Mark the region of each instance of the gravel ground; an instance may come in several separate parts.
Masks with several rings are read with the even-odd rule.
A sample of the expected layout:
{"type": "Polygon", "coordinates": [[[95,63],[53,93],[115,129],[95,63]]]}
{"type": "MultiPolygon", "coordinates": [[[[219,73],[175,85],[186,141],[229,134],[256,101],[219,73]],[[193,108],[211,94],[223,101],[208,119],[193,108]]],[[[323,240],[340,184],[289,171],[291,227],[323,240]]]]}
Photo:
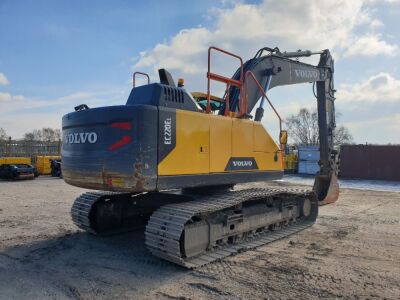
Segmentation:
{"type": "MultiPolygon", "coordinates": [[[[143,233],[139,231],[111,237],[102,238],[89,235],[77,229],[70,220],[69,209],[74,199],[85,190],[66,185],[63,180],[47,177],[40,177],[35,181],[0,182],[0,299],[189,299],[310,299],[323,298],[370,299],[377,298],[400,299],[400,193],[365,190],[342,189],[340,198],[337,203],[321,207],[319,219],[314,226],[298,234],[262,247],[235,255],[193,271],[187,270],[151,256],[145,249],[143,233]]],[[[274,185],[291,185],[286,182],[279,182],[274,185]]],[[[251,184],[258,187],[266,184],[251,184]]]]}

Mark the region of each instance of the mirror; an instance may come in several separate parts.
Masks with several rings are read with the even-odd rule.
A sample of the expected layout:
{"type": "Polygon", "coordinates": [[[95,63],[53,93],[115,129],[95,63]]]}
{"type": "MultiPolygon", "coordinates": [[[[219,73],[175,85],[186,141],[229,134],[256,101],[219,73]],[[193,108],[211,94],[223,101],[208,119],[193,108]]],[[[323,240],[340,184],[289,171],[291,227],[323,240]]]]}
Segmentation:
{"type": "Polygon", "coordinates": [[[287,144],[288,134],[286,130],[281,130],[280,132],[279,141],[280,139],[280,144],[285,145],[287,144]]]}

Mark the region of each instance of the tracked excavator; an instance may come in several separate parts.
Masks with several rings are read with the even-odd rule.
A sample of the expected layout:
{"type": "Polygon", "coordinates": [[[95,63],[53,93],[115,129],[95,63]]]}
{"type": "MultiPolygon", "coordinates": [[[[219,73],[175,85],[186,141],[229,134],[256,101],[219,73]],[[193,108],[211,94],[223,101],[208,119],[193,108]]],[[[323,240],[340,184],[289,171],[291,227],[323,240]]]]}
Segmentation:
{"type": "Polygon", "coordinates": [[[145,226],[145,244],[153,255],[188,268],[194,268],[243,250],[256,247],[305,229],[316,221],[319,205],[333,202],[338,198],[339,190],[336,174],[336,155],[333,145],[333,136],[335,125],[333,68],[333,60],[328,50],[318,51],[281,52],[278,48],[262,48],[250,59],[244,63],[241,57],[216,47],[209,47],[208,54],[207,90],[200,105],[184,87],[182,81],[176,86],[171,74],[163,68],[159,70],[160,83],[151,83],[147,74],[138,72],[134,76],[134,86],[125,105],[91,108],[83,104],[63,117],[62,171],[64,179],[68,184],[97,191],[84,193],[75,200],[71,209],[72,220],[79,227],[93,234],[106,235],[145,226]],[[313,191],[290,188],[232,188],[237,184],[281,179],[283,175],[283,146],[287,141],[287,132],[282,129],[282,120],[266,94],[273,87],[311,82],[317,101],[320,150],[320,171],[316,176],[313,191]],[[238,61],[238,69],[231,78],[213,72],[211,63],[216,51],[238,61]],[[267,103],[271,106],[281,127],[277,144],[261,123],[267,103]],[[210,91],[211,81],[217,81],[226,85],[225,95],[219,97],[212,96],[210,91]],[[316,66],[299,61],[299,58],[319,54],[319,62],[316,66]],[[147,76],[148,84],[135,87],[135,77],[140,74],[147,76]]]}

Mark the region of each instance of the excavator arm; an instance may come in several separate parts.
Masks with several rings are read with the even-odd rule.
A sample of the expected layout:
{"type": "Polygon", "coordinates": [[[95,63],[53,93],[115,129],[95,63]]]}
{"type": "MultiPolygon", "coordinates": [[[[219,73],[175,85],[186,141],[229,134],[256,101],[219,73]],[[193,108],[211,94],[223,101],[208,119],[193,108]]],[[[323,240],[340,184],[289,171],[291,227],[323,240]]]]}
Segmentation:
{"type": "MultiPolygon", "coordinates": [[[[256,108],[255,121],[261,121],[263,116],[265,101],[264,95],[269,90],[274,87],[296,84],[309,83],[313,83],[313,92],[317,99],[318,120],[320,151],[320,169],[315,179],[314,189],[320,201],[319,204],[325,204],[333,202],[337,200],[339,193],[336,165],[336,154],[333,141],[334,130],[336,126],[335,119],[334,92],[335,94],[333,77],[334,71],[334,62],[329,50],[325,50],[316,52],[306,51],[288,52],[280,52],[278,48],[261,48],[254,57],[243,64],[243,73],[252,72],[259,83],[264,89],[264,94],[260,91],[257,85],[254,81],[244,82],[247,86],[247,115],[249,115],[261,98],[260,106],[256,108]],[[320,57],[318,65],[313,65],[298,61],[299,57],[308,57],[312,55],[319,55],[320,57]],[[263,55],[265,51],[270,53],[266,55],[263,55]]],[[[232,86],[229,90],[229,109],[234,112],[239,111],[240,99],[240,89],[232,86]]],[[[241,73],[241,69],[238,69],[232,79],[239,80],[241,73]]],[[[225,111],[225,106],[222,106],[220,113],[225,111]]]]}

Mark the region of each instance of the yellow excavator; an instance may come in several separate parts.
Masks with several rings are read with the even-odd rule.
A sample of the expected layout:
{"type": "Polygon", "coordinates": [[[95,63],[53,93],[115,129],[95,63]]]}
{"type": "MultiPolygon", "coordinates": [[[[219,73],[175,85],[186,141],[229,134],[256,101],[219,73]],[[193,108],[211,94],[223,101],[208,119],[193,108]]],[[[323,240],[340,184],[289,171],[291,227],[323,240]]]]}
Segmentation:
{"type": "Polygon", "coordinates": [[[72,219],[77,226],[91,233],[100,235],[121,232],[145,226],[145,242],[150,252],[159,257],[188,268],[194,268],[243,250],[256,247],[297,232],[313,224],[318,215],[318,205],[337,201],[339,190],[336,174],[336,154],[333,143],[335,123],[333,73],[333,60],[328,50],[318,51],[281,52],[278,48],[261,48],[252,59],[245,62],[237,55],[215,47],[209,47],[208,54],[207,93],[189,94],[180,79],[177,86],[170,73],[164,69],[159,70],[160,83],[151,83],[147,74],[138,72],[134,74],[134,86],[125,105],[91,108],[83,103],[63,117],[62,171],[64,180],[71,185],[99,191],[86,192],[76,199],[71,209],[72,219]],[[272,87],[313,82],[313,90],[317,100],[320,149],[320,171],[316,176],[313,190],[302,190],[291,188],[234,188],[235,184],[276,180],[283,177],[283,147],[287,142],[287,132],[282,129],[282,120],[266,94],[272,87]],[[212,55],[215,51],[238,60],[238,69],[231,78],[212,71],[212,55]],[[267,103],[274,109],[280,128],[278,145],[261,123],[267,103]],[[226,85],[225,94],[219,98],[210,94],[211,81],[217,81],[226,85]],[[298,58],[319,55],[319,62],[316,66],[301,62],[298,58]],[[135,87],[135,77],[140,74],[147,76],[148,84],[135,87]]]}

